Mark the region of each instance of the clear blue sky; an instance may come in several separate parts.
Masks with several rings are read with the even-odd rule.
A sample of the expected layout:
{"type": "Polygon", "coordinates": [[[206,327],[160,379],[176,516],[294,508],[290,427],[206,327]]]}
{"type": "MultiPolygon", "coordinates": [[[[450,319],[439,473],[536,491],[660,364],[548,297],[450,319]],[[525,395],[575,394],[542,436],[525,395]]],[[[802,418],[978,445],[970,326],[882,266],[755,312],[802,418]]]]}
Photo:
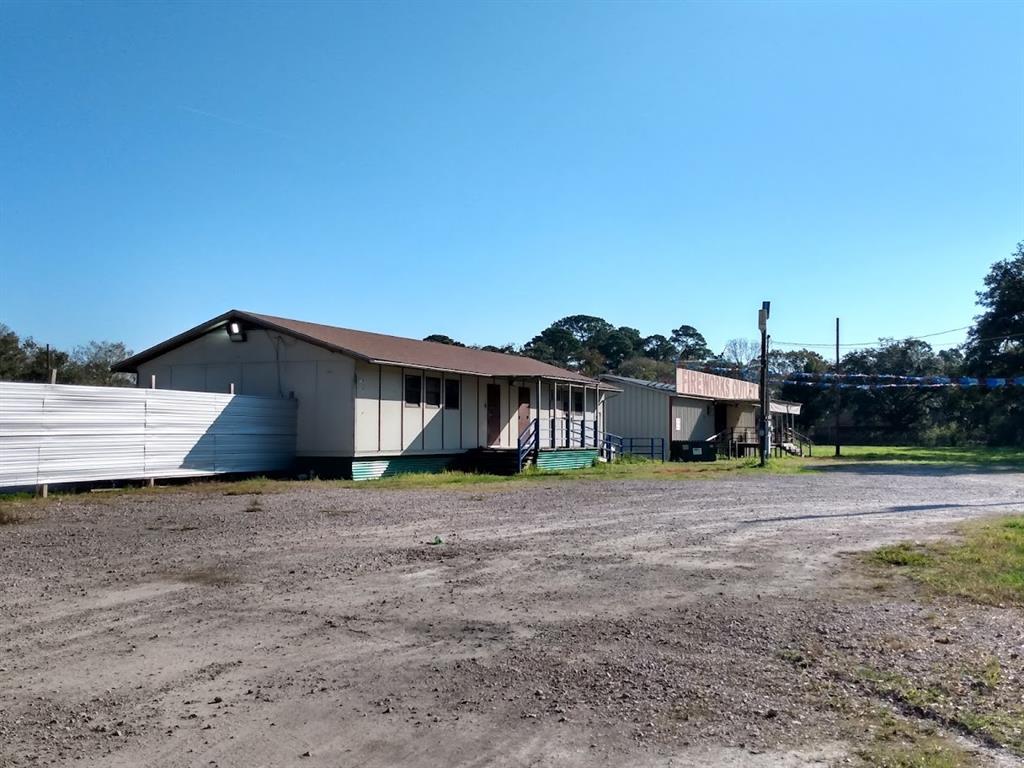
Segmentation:
{"type": "MultiPolygon", "coordinates": [[[[524,342],[557,317],[586,312],[654,334],[687,322],[701,329],[717,351],[731,337],[754,337],[760,300],[773,301],[772,332],[777,341],[830,341],[835,315],[843,316],[845,341],[920,334],[970,324],[983,275],[1024,236],[1024,3],[718,3],[460,4],[0,3],[0,319],[22,334],[61,346],[118,338],[138,350],[232,307],[409,336],[444,333],[470,343],[524,342]]],[[[957,344],[962,333],[936,339],[957,344]]]]}

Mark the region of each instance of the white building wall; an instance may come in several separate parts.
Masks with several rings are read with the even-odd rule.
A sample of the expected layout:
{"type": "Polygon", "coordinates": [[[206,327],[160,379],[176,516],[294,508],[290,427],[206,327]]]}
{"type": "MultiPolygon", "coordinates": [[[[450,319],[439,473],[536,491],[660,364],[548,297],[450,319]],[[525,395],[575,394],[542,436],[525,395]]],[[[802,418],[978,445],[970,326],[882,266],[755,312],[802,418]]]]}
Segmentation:
{"type": "MultiPolygon", "coordinates": [[[[445,374],[417,369],[382,366],[359,362],[355,364],[355,456],[375,455],[456,453],[481,447],[514,448],[518,443],[518,382],[469,375],[445,374]],[[497,441],[489,445],[487,439],[487,384],[495,384],[499,387],[500,433],[497,441]],[[421,401],[419,407],[405,405],[405,376],[418,376],[421,380],[421,401]],[[425,380],[428,376],[441,378],[441,407],[427,406],[425,380]],[[460,387],[459,408],[445,408],[446,385],[448,380],[458,382],[460,387]]],[[[531,419],[536,417],[535,383],[531,389],[531,419]]]]}
{"type": "Polygon", "coordinates": [[[378,450],[383,453],[395,454],[402,451],[403,389],[402,372],[400,368],[381,366],[382,382],[380,396],[380,445],[375,449],[371,443],[356,445],[356,454],[378,450]]]}
{"type": "Polygon", "coordinates": [[[217,329],[167,352],[138,367],[137,387],[148,388],[155,374],[157,389],[164,389],[227,393],[234,382],[236,395],[294,396],[298,401],[296,450],[299,456],[350,456],[354,446],[353,395],[356,363],[350,358],[281,334],[260,330],[248,330],[245,342],[232,342],[223,329],[217,329]]]}
{"type": "Polygon", "coordinates": [[[480,422],[479,395],[478,388],[479,378],[465,375],[462,379],[462,401],[459,413],[461,422],[462,448],[467,449],[480,445],[479,438],[480,422]]]}

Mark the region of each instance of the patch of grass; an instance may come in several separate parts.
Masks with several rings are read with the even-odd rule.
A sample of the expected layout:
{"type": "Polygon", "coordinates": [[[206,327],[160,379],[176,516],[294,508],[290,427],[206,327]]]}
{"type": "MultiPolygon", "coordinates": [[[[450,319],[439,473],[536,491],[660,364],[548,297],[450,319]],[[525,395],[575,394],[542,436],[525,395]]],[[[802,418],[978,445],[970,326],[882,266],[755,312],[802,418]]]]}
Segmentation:
{"type": "Polygon", "coordinates": [[[857,750],[856,754],[871,768],[966,768],[975,764],[968,752],[953,742],[938,736],[924,737],[919,736],[911,744],[878,741],[857,750]]]}
{"type": "MultiPolygon", "coordinates": [[[[842,446],[838,461],[851,460],[859,461],[904,462],[931,464],[948,464],[1017,467],[1024,467],[1024,450],[1017,448],[996,448],[981,446],[947,447],[891,446],[842,446]]],[[[834,454],[834,445],[814,445],[815,458],[837,460],[834,454]]]]}
{"type": "Polygon", "coordinates": [[[23,510],[14,508],[6,508],[0,507],[0,525],[12,525],[26,523],[33,517],[23,510]]]}
{"type": "Polygon", "coordinates": [[[905,543],[881,548],[871,553],[871,559],[879,564],[898,566],[922,566],[927,565],[932,561],[929,556],[913,545],[905,543]]]}
{"type": "Polygon", "coordinates": [[[805,669],[811,666],[811,659],[804,653],[800,651],[792,649],[782,649],[777,652],[777,657],[801,669],[805,669]]]}
{"type": "Polygon", "coordinates": [[[966,670],[968,677],[971,678],[975,686],[981,688],[991,691],[996,689],[1002,679],[1003,671],[999,659],[994,656],[990,656],[979,668],[966,670]]]}
{"type": "Polygon", "coordinates": [[[897,715],[887,708],[877,707],[871,711],[875,721],[869,729],[871,737],[857,748],[855,754],[865,765],[874,768],[965,768],[974,764],[969,753],[958,744],[938,734],[935,728],[929,724],[912,721],[897,715]]]}
{"type": "Polygon", "coordinates": [[[960,597],[980,604],[998,606],[1024,606],[1024,516],[1011,516],[965,524],[960,530],[961,540],[953,542],[941,542],[919,547],[903,544],[882,548],[870,554],[868,559],[877,564],[904,566],[906,575],[937,593],[960,597]]]}

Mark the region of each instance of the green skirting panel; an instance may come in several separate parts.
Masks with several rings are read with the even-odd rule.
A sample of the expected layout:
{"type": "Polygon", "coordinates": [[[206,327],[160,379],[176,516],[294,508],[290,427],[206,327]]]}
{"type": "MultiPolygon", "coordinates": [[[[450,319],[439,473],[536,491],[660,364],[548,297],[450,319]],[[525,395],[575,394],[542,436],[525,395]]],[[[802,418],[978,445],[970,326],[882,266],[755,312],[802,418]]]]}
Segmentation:
{"type": "Polygon", "coordinates": [[[453,456],[428,456],[424,457],[407,456],[400,457],[373,459],[353,459],[352,464],[352,480],[359,480],[376,479],[400,474],[415,473],[434,473],[443,471],[450,466],[454,458],[453,456]]]}
{"type": "Polygon", "coordinates": [[[536,465],[540,470],[565,470],[592,467],[598,456],[598,449],[572,449],[570,450],[541,450],[537,458],[536,465]]]}

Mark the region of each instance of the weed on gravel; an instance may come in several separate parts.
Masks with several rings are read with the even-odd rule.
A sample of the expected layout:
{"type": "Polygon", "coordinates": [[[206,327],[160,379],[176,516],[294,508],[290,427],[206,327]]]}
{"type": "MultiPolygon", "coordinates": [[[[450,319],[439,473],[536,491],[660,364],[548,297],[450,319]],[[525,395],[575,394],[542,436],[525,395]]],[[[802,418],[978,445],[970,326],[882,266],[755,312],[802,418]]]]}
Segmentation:
{"type": "Polygon", "coordinates": [[[24,523],[30,520],[31,516],[22,510],[14,509],[8,509],[0,508],[0,525],[12,525],[24,523]]]}
{"type": "Polygon", "coordinates": [[[870,740],[855,751],[856,756],[873,768],[967,768],[975,764],[967,750],[958,744],[936,732],[934,728],[920,725],[883,709],[877,709],[874,714],[878,722],[872,726],[870,740]]]}

